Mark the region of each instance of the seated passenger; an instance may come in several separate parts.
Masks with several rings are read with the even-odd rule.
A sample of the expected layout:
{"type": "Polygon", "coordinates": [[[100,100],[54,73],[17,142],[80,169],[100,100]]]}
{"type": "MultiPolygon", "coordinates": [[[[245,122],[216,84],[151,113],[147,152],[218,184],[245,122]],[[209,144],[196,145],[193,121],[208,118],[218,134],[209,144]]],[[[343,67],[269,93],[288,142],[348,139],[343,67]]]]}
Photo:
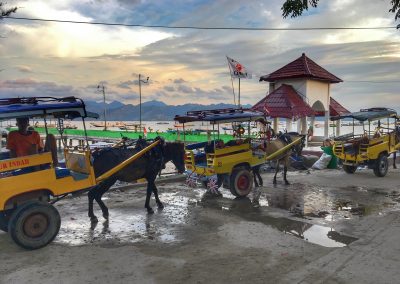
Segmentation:
{"type": "Polygon", "coordinates": [[[43,150],[44,148],[42,141],[41,141],[39,133],[35,131],[29,130],[28,129],[29,122],[29,118],[17,118],[17,124],[18,130],[10,132],[8,136],[7,143],[7,147],[10,151],[10,157],[12,158],[30,155],[36,154],[43,150]]]}
{"type": "Polygon", "coordinates": [[[10,158],[12,158],[30,155],[36,154],[43,151],[47,151],[51,152],[54,166],[58,165],[57,153],[56,142],[54,135],[50,134],[46,137],[46,142],[44,146],[39,134],[39,133],[32,129],[29,125],[29,118],[17,118],[17,122],[18,130],[10,132],[8,136],[7,143],[7,147],[10,151],[10,158]]]}

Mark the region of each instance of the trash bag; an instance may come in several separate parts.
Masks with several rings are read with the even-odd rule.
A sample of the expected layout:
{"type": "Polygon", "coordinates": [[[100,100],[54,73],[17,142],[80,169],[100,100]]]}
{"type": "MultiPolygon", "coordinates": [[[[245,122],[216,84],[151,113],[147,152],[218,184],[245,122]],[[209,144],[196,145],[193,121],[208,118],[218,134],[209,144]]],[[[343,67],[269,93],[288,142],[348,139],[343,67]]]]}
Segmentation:
{"type": "Polygon", "coordinates": [[[319,159],[313,164],[312,168],[315,169],[320,169],[318,170],[326,169],[332,158],[332,156],[325,153],[323,153],[319,159]]]}

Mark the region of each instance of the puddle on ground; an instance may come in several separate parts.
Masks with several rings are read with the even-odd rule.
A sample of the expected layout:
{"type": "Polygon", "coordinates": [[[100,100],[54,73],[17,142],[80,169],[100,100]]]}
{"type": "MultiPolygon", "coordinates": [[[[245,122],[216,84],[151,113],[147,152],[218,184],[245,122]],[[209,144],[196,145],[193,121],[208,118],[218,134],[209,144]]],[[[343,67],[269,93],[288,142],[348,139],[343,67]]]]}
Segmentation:
{"type": "MultiPolygon", "coordinates": [[[[104,244],[111,243],[114,245],[119,244],[139,242],[145,240],[154,240],[164,243],[171,243],[181,241],[175,229],[179,225],[187,223],[187,219],[189,212],[188,204],[192,204],[194,201],[187,197],[179,196],[173,193],[163,193],[162,197],[163,203],[168,204],[162,211],[155,208],[155,214],[149,215],[143,208],[135,209],[129,206],[114,208],[110,206],[110,220],[108,221],[98,216],[100,222],[96,223],[90,223],[86,213],[74,214],[74,217],[66,216],[62,221],[62,226],[59,234],[55,241],[56,243],[72,245],[97,244],[104,244]]],[[[95,213],[100,214],[100,212],[95,213]]]]}
{"type": "Polygon", "coordinates": [[[258,202],[259,206],[264,206],[286,210],[292,213],[293,216],[304,218],[323,218],[330,221],[343,219],[347,219],[375,214],[380,215],[390,210],[400,209],[400,199],[398,194],[382,192],[378,190],[362,188],[363,187],[351,187],[343,188],[339,190],[328,187],[308,186],[306,187],[301,184],[293,184],[289,186],[267,187],[254,190],[252,200],[258,202]]]}
{"type": "Polygon", "coordinates": [[[327,247],[343,247],[357,240],[357,238],[340,234],[332,228],[319,225],[316,225],[301,221],[284,218],[279,218],[266,215],[263,211],[262,206],[246,197],[244,198],[224,198],[226,197],[214,198],[208,197],[202,199],[200,205],[206,208],[213,208],[235,214],[248,221],[259,222],[272,227],[280,231],[302,239],[311,243],[312,243],[327,247]]]}
{"type": "MultiPolygon", "coordinates": [[[[347,245],[356,240],[356,238],[339,234],[332,227],[333,222],[375,214],[380,215],[390,210],[399,209],[400,195],[395,192],[388,193],[378,189],[374,190],[355,186],[338,189],[328,187],[307,186],[300,184],[293,184],[288,186],[280,185],[273,187],[266,186],[255,190],[246,198],[237,199],[227,189],[221,188],[222,197],[216,197],[205,194],[206,190],[201,188],[189,189],[184,185],[178,185],[170,192],[162,192],[161,197],[166,206],[163,211],[156,211],[154,215],[148,215],[145,210],[125,203],[123,198],[112,196],[107,200],[110,206],[110,222],[105,221],[100,216],[98,224],[91,225],[84,211],[70,216],[63,217],[62,228],[55,242],[71,245],[80,245],[92,243],[99,244],[116,244],[133,243],[148,240],[152,240],[164,243],[175,243],[187,240],[181,225],[196,226],[196,222],[201,222],[192,209],[198,206],[220,210],[225,214],[234,214],[246,220],[263,223],[285,233],[293,235],[309,242],[328,247],[339,247],[347,245]],[[272,217],[268,208],[276,208],[290,212],[294,219],[272,217]],[[310,224],[310,220],[317,221],[318,225],[310,224]]],[[[69,211],[73,213],[74,209],[83,205],[72,206],[68,205],[69,211]]]]}

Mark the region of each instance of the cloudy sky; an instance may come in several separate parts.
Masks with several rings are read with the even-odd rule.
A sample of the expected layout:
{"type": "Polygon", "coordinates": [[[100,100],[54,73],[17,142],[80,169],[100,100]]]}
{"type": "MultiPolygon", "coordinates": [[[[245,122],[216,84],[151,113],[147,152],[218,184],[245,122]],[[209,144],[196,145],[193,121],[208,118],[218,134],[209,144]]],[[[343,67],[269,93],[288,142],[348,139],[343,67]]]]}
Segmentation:
{"type": "MultiPolygon", "coordinates": [[[[0,97],[27,96],[39,95],[48,96],[64,96],[73,95],[89,99],[101,100],[101,96],[97,89],[100,82],[106,87],[107,100],[135,104],[139,101],[138,74],[150,77],[149,84],[142,86],[142,100],[159,100],[168,104],[233,102],[232,88],[226,56],[231,56],[253,72],[253,79],[241,80],[241,93],[242,103],[254,104],[267,93],[267,84],[258,82],[259,77],[270,73],[301,56],[302,52],[345,82],[332,86],[332,96],[351,110],[374,106],[391,106],[400,110],[400,30],[391,29],[373,30],[259,31],[169,29],[95,25],[28,21],[4,19],[0,24],[0,97]]],[[[280,10],[283,0],[256,1],[216,0],[45,0],[9,1],[8,5],[19,6],[16,17],[131,24],[181,26],[220,27],[290,28],[311,27],[368,27],[395,26],[394,15],[389,12],[390,0],[320,0],[320,6],[295,19],[283,19],[280,10]]]]}

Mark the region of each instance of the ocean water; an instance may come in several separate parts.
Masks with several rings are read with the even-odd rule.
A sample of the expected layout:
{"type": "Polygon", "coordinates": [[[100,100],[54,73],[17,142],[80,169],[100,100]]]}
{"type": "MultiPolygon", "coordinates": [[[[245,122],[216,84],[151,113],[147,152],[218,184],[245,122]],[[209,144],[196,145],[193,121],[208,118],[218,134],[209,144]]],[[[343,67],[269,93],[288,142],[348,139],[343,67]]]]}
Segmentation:
{"type": "MultiPolygon", "coordinates": [[[[165,132],[169,130],[183,130],[182,124],[178,124],[173,121],[142,121],[142,126],[145,127],[147,132],[165,132]]],[[[218,130],[218,126],[216,124],[214,127],[207,122],[191,122],[185,124],[185,130],[194,130],[198,129],[203,130],[218,130]]],[[[123,131],[119,127],[125,124],[133,129],[134,125],[139,125],[139,121],[107,121],[107,130],[123,131]]],[[[324,121],[316,121],[314,125],[314,136],[324,136],[324,121]]],[[[219,124],[219,129],[220,133],[232,134],[232,127],[231,123],[219,124]]],[[[87,129],[103,129],[103,127],[97,127],[92,124],[103,124],[103,122],[99,120],[95,121],[86,121],[85,125],[87,129]]],[[[72,121],[65,121],[63,125],[71,125],[75,126],[79,129],[83,129],[83,122],[80,120],[74,120],[72,121]]],[[[353,132],[353,126],[345,125],[341,127],[340,133],[341,135],[353,132]]],[[[0,128],[15,127],[15,121],[0,121],[0,128]]],[[[366,129],[368,132],[368,124],[363,128],[362,126],[358,125],[354,127],[354,134],[362,134],[366,129]]],[[[336,127],[332,127],[330,122],[329,133],[329,137],[333,137],[336,136],[336,127]]],[[[286,122],[280,120],[278,127],[280,131],[284,131],[286,127],[286,122]]],[[[293,122],[292,127],[292,131],[297,131],[297,122],[293,122]]],[[[251,133],[258,131],[257,127],[251,126],[251,133]]],[[[374,131],[378,126],[371,124],[370,131],[374,131]]],[[[55,126],[56,122],[55,119],[52,121],[48,121],[48,124],[55,126]]],[[[43,121],[38,121],[39,126],[43,126],[43,121]]],[[[31,121],[30,125],[34,125],[37,121],[31,121]]],[[[343,121],[342,124],[349,124],[349,121],[343,121]]],[[[134,131],[132,130],[124,130],[127,131],[134,131]]]]}

